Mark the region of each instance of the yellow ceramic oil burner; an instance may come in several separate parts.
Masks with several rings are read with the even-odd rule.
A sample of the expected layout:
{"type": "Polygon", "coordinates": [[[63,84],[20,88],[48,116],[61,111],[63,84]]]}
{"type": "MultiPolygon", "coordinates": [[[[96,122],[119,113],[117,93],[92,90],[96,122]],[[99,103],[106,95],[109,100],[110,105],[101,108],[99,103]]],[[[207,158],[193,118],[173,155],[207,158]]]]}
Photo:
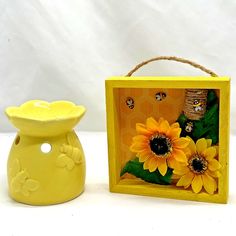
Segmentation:
{"type": "Polygon", "coordinates": [[[85,160],[83,150],[79,140],[76,134],[73,130],[74,126],[80,121],[85,112],[84,106],[76,106],[74,103],[66,101],[58,101],[50,103],[39,100],[33,100],[25,103],[18,107],[10,107],[6,109],[6,114],[13,125],[19,130],[11,149],[8,161],[8,174],[9,194],[16,201],[28,204],[37,205],[45,205],[61,203],[72,199],[78,196],[84,190],[85,176],[85,160]]]}

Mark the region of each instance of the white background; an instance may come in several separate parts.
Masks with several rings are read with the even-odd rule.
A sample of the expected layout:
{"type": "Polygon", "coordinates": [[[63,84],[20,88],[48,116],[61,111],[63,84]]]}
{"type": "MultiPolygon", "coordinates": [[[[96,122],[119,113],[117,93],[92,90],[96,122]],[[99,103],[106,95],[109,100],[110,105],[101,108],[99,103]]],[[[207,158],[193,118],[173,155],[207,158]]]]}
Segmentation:
{"type": "MultiPolygon", "coordinates": [[[[236,46],[236,0],[195,0],[189,1],[167,0],[135,0],[131,1],[103,0],[59,0],[55,1],[41,0],[22,1],[18,0],[0,0],[0,133],[0,213],[0,236],[37,235],[175,235],[235,235],[236,202],[235,173],[235,151],[231,145],[230,180],[230,196],[228,205],[191,202],[128,195],[110,194],[108,189],[106,133],[84,132],[79,133],[85,151],[87,162],[86,192],[78,198],[65,204],[47,207],[31,207],[13,202],[7,195],[6,174],[6,166],[7,156],[15,134],[2,133],[14,130],[3,114],[4,109],[10,105],[18,105],[30,99],[44,99],[50,101],[60,99],[66,99],[86,106],[88,111],[78,127],[82,130],[91,131],[105,131],[105,106],[104,81],[107,77],[115,75],[124,75],[137,64],[142,61],[160,55],[173,55],[191,59],[211,69],[220,75],[230,76],[232,80],[231,101],[235,100],[236,88],[235,84],[236,68],[235,64],[236,46]]],[[[181,65],[174,62],[157,62],[143,68],[135,75],[203,75],[205,74],[186,65],[181,65]]],[[[232,117],[236,115],[236,102],[231,102],[232,117]]],[[[236,124],[232,122],[232,130],[236,131],[236,124]]],[[[231,136],[231,144],[235,144],[235,137],[231,136]]]]}
{"type": "MultiPolygon", "coordinates": [[[[16,0],[0,0],[0,131],[14,130],[3,114],[4,109],[10,105],[18,105],[30,99],[44,99],[50,101],[60,99],[70,100],[76,103],[85,105],[89,110],[79,126],[81,130],[105,130],[105,102],[104,81],[107,77],[117,75],[124,75],[137,64],[144,60],[161,55],[173,55],[191,59],[211,69],[220,75],[232,77],[232,101],[236,90],[235,82],[236,72],[235,60],[236,50],[236,0],[193,0],[189,1],[169,0],[128,0],[124,1],[110,0],[59,0],[55,1],[41,0],[20,1],[16,0]]],[[[173,62],[156,62],[141,69],[136,75],[205,75],[204,73],[187,65],[183,65],[173,62]]],[[[236,116],[236,102],[232,106],[232,112],[236,116]]],[[[236,132],[236,123],[231,126],[236,132]]]]}

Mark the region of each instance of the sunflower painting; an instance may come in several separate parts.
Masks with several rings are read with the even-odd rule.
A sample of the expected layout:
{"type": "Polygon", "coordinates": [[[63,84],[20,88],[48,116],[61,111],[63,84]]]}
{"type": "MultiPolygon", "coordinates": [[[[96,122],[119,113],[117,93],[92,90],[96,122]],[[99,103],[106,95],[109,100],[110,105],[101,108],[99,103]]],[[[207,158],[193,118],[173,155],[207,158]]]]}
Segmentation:
{"type": "Polygon", "coordinates": [[[176,186],[183,186],[185,189],[191,187],[194,193],[198,193],[204,188],[207,193],[212,194],[217,190],[217,179],[220,175],[221,163],[216,159],[218,154],[216,146],[211,146],[213,140],[209,139],[200,138],[202,139],[197,140],[196,145],[191,138],[188,137],[189,141],[190,141],[186,151],[186,154],[188,161],[182,165],[174,169],[173,173],[179,178],[178,182],[177,182],[176,186]]]}
{"type": "Polygon", "coordinates": [[[184,150],[188,145],[190,141],[189,139],[184,137],[180,137],[181,129],[178,123],[174,123],[170,125],[168,121],[161,118],[157,121],[152,117],[147,119],[146,124],[142,124],[140,123],[136,124],[137,135],[133,137],[133,141],[130,150],[136,153],[136,155],[139,159],[139,161],[144,163],[143,168],[147,169],[151,172],[158,170],[163,177],[166,174],[168,167],[174,169],[187,162],[187,158],[184,150]]]}
{"type": "Polygon", "coordinates": [[[218,179],[221,175],[221,165],[219,161],[218,154],[219,106],[218,98],[214,90],[194,90],[189,89],[186,93],[186,97],[191,100],[185,102],[183,111],[174,122],[170,122],[164,117],[155,117],[151,116],[146,118],[145,122],[135,123],[136,134],[132,137],[129,148],[134,157],[125,164],[120,173],[121,177],[128,173],[146,182],[162,185],[169,185],[175,188],[191,191],[195,194],[203,192],[210,195],[217,193],[218,189],[218,179]],[[196,93],[202,99],[196,100],[196,93]]]}

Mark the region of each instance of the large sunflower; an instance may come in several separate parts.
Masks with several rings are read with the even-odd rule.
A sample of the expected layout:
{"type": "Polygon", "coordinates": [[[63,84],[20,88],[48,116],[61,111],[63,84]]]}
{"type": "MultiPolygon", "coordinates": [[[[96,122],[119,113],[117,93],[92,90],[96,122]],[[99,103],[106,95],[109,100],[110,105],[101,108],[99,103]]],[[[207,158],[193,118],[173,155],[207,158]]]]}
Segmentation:
{"type": "Polygon", "coordinates": [[[181,129],[178,123],[173,123],[171,126],[168,121],[161,118],[157,121],[151,117],[146,120],[146,124],[138,123],[137,122],[136,127],[137,135],[133,137],[133,142],[129,149],[133,152],[135,152],[140,162],[144,162],[143,168],[148,169],[151,173],[158,169],[162,176],[166,174],[168,166],[173,169],[179,167],[180,163],[184,164],[185,162],[187,165],[187,158],[185,154],[184,150],[188,145],[190,141],[186,138],[180,138],[181,129]]]}
{"type": "Polygon", "coordinates": [[[177,167],[173,172],[179,179],[176,185],[178,186],[182,186],[186,189],[191,185],[193,192],[198,193],[204,188],[208,194],[212,194],[216,191],[217,187],[217,183],[216,179],[221,175],[219,170],[221,167],[220,163],[216,160],[217,154],[217,146],[211,146],[211,139],[206,139],[202,138],[197,140],[196,145],[190,137],[186,137],[190,140],[188,147],[186,149],[186,154],[189,161],[181,166],[177,167]]]}

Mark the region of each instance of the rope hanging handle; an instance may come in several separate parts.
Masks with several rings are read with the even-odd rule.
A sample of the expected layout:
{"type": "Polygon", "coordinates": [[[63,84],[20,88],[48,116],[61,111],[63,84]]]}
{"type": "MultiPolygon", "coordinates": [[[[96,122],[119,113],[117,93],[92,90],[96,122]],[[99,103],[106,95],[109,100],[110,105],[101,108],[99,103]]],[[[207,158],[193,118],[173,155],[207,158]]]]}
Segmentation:
{"type": "Polygon", "coordinates": [[[190,60],[173,56],[159,56],[145,61],[135,66],[135,68],[130,71],[126,76],[130,77],[135,72],[145,65],[151,63],[149,62],[164,60],[174,61],[186,64],[188,64],[207,73],[208,74],[213,77],[217,77],[217,74],[201,65],[190,60]]]}
{"type": "MultiPolygon", "coordinates": [[[[185,92],[185,101],[183,109],[184,114],[188,117],[188,119],[194,120],[198,120],[202,118],[204,115],[206,111],[207,96],[208,90],[206,89],[186,89],[185,92]]],[[[218,77],[217,74],[201,65],[190,60],[173,56],[160,56],[145,61],[139,64],[126,75],[128,77],[132,76],[132,74],[148,63],[155,61],[165,60],[174,61],[182,63],[188,64],[208,74],[212,77],[218,77]]]]}

